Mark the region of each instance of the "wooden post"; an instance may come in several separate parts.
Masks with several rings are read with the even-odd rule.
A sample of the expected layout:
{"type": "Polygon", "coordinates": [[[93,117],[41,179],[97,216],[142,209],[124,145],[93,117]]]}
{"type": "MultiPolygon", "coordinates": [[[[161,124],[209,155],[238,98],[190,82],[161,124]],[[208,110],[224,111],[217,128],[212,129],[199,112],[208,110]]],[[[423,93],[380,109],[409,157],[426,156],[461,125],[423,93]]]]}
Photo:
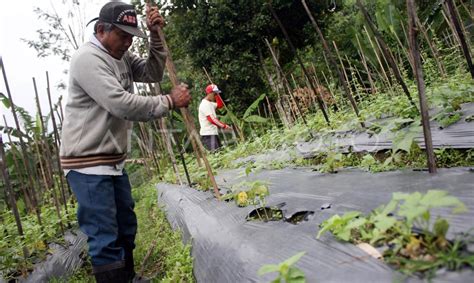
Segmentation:
{"type": "MultiPolygon", "coordinates": [[[[290,47],[290,48],[294,54],[306,77],[309,81],[312,89],[316,95],[317,91],[316,88],[311,80],[309,75],[291,40],[285,28],[278,17],[270,2],[269,2],[267,7],[271,10],[270,11],[280,27],[290,47]]],[[[319,107],[322,112],[325,119],[328,125],[330,125],[330,121],[325,109],[324,104],[324,103],[322,99],[319,94],[317,97],[319,107]]],[[[307,125],[306,121],[304,120],[305,124],[307,125]]]]}
{"type": "MultiPolygon", "coordinates": [[[[204,162],[206,168],[211,182],[213,186],[215,197],[220,201],[220,194],[212,169],[206,156],[205,150],[203,145],[192,121],[191,115],[188,108],[180,108],[181,113],[183,116],[191,141],[195,140],[194,141],[197,146],[198,151],[200,156],[204,162]]],[[[172,60],[172,56],[169,48],[166,42],[165,36],[161,28],[158,31],[165,50],[167,50],[168,54],[166,62],[166,65],[170,79],[174,87],[176,87],[180,84],[177,77],[175,66],[172,60]]]]}
{"type": "Polygon", "coordinates": [[[53,184],[53,168],[50,148],[46,138],[47,126],[44,122],[39,97],[36,82],[34,77],[33,79],[33,84],[35,93],[36,103],[39,119],[40,117],[41,135],[42,140],[41,144],[45,154],[44,158],[46,162],[46,168],[47,180],[49,185],[53,184]]]}
{"type": "MultiPolygon", "coordinates": [[[[19,138],[23,161],[27,175],[29,184],[31,191],[31,195],[36,214],[39,226],[42,226],[41,211],[37,199],[35,189],[35,183],[32,178],[33,172],[29,161],[25,143],[21,134],[20,134],[19,138]]],[[[0,55],[0,67],[2,70],[3,77],[6,89],[10,104],[12,115],[13,115],[16,127],[19,133],[21,133],[21,130],[18,118],[16,112],[14,103],[11,95],[4,65],[2,57],[0,55]]]]}
{"type": "Polygon", "coordinates": [[[418,30],[416,26],[416,10],[414,0],[407,0],[407,10],[408,12],[410,47],[413,59],[414,59],[415,73],[419,95],[420,102],[421,116],[422,120],[425,144],[428,162],[429,173],[436,173],[436,162],[434,153],[433,148],[429,117],[427,101],[425,94],[425,85],[424,81],[420,55],[418,46],[417,39],[418,30]]]}
{"type": "MultiPolygon", "coordinates": [[[[11,151],[14,163],[14,167],[18,177],[20,185],[21,190],[24,196],[26,205],[28,211],[34,211],[34,206],[28,191],[27,191],[25,182],[24,182],[22,169],[20,169],[20,166],[16,157],[17,150],[14,144],[13,143],[9,132],[7,132],[7,136],[10,144],[11,146],[11,151]]],[[[3,117],[5,128],[8,128],[8,126],[5,115],[3,115],[3,117]]],[[[18,155],[22,155],[19,152],[18,155]]]]}
{"type": "MultiPolygon", "coordinates": [[[[13,190],[12,191],[9,176],[5,163],[6,159],[4,148],[3,140],[0,134],[0,169],[2,172],[6,192],[11,209],[14,215],[15,221],[19,235],[23,240],[24,236],[23,229],[20,217],[13,190]]],[[[23,252],[25,260],[29,257],[29,252],[27,248],[23,246],[23,252]]]]}
{"type": "Polygon", "coordinates": [[[457,35],[457,37],[461,46],[461,49],[463,53],[467,63],[472,79],[474,79],[474,65],[473,65],[469,47],[466,40],[465,35],[461,26],[461,23],[458,17],[454,4],[452,0],[445,0],[445,4],[449,13],[449,18],[454,28],[457,35]]]}
{"type": "Polygon", "coordinates": [[[58,174],[60,185],[60,190],[62,198],[66,213],[68,212],[67,206],[67,202],[64,183],[63,178],[63,173],[61,168],[60,155],[59,153],[60,151],[59,147],[61,143],[55,118],[51,97],[50,86],[49,75],[48,71],[46,71],[47,93],[50,110],[53,126],[55,140],[54,144],[56,148],[56,156],[57,160],[58,174]]]}

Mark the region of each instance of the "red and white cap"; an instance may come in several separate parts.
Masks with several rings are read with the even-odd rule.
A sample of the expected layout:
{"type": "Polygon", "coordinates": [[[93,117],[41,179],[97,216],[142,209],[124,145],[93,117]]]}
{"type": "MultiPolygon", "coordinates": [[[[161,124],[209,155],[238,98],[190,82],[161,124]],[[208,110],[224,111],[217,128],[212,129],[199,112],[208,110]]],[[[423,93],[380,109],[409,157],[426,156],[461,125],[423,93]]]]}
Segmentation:
{"type": "Polygon", "coordinates": [[[217,86],[218,85],[212,84],[211,84],[207,86],[205,90],[206,94],[206,95],[212,93],[212,92],[217,93],[221,93],[221,92],[217,86]]]}

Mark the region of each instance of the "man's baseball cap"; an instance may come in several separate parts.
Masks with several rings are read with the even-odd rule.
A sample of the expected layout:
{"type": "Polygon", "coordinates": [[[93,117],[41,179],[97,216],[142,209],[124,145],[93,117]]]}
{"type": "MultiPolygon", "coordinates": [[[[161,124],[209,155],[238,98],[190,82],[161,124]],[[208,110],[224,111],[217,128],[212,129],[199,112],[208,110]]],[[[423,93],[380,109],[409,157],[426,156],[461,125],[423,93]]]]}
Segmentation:
{"type": "Polygon", "coordinates": [[[207,86],[205,90],[206,94],[209,94],[213,92],[216,93],[221,93],[221,92],[217,86],[218,85],[212,84],[211,84],[207,86]]]}
{"type": "Polygon", "coordinates": [[[138,28],[138,24],[137,15],[133,5],[128,4],[121,2],[109,2],[102,7],[99,14],[99,17],[92,19],[88,24],[96,20],[103,22],[110,23],[124,31],[132,35],[144,38],[148,37],[138,28]]]}

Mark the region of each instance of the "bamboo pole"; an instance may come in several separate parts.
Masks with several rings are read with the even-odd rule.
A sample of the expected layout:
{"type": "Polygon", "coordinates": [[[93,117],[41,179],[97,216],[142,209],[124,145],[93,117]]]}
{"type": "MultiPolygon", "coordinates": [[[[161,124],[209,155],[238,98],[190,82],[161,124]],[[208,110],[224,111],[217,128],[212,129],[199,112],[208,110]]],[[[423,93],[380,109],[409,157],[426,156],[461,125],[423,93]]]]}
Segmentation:
{"type": "Polygon", "coordinates": [[[416,27],[416,9],[415,5],[414,0],[406,0],[407,5],[409,28],[410,47],[413,59],[414,59],[415,73],[419,95],[421,114],[424,136],[426,151],[427,155],[429,172],[432,173],[436,173],[436,162],[433,148],[429,117],[427,101],[425,94],[425,85],[423,75],[423,73],[417,40],[418,29],[416,27]]]}
{"type": "MultiPolygon", "coordinates": [[[[387,88],[391,89],[393,85],[391,78],[387,76],[387,72],[384,67],[381,58],[380,60],[380,55],[378,51],[376,50],[379,50],[374,44],[368,31],[365,25],[364,26],[364,31],[370,44],[370,45],[374,51],[377,61],[380,67],[381,73],[377,71],[378,74],[380,78],[384,78],[386,80],[381,80],[386,82],[387,88]]],[[[373,63],[375,70],[377,70],[376,66],[374,65],[377,65],[373,63]]],[[[363,53],[362,47],[360,45],[361,51],[363,53]]],[[[357,34],[356,37],[358,39],[357,34]]]]}
{"type": "MultiPolygon", "coordinates": [[[[186,178],[189,186],[192,187],[192,182],[190,178],[184,155],[184,151],[185,152],[181,142],[180,143],[179,138],[177,132],[173,131],[173,133],[172,131],[173,139],[178,147],[179,154],[183,165],[183,170],[184,168],[186,178]]],[[[170,117],[171,128],[174,129],[175,127],[172,117],[170,117]]]]}
{"type": "MultiPolygon", "coordinates": [[[[309,75],[294,46],[285,28],[281,22],[274,9],[270,2],[268,2],[268,7],[270,11],[280,27],[290,47],[290,48],[294,54],[306,77],[309,81],[314,92],[314,93],[318,93],[314,85],[311,80],[309,75]]],[[[330,125],[330,121],[325,109],[324,104],[324,102],[318,94],[318,105],[323,114],[324,118],[326,121],[328,125],[330,125]]],[[[308,126],[305,119],[303,119],[304,122],[306,126],[308,126]]]]}
{"type": "MultiPolygon", "coordinates": [[[[301,0],[302,3],[311,21],[314,28],[317,32],[323,46],[323,48],[326,54],[326,58],[328,59],[332,66],[333,70],[335,70],[337,74],[338,80],[342,87],[346,97],[349,101],[356,115],[360,121],[361,126],[365,129],[365,124],[360,118],[359,110],[356,102],[354,99],[349,87],[344,78],[340,69],[336,62],[334,57],[324,36],[317,23],[311,13],[307,5],[305,0],[301,0]]],[[[336,42],[333,41],[334,47],[336,42]]],[[[338,54],[337,48],[336,51],[338,54]]],[[[338,56],[340,58],[339,53],[338,56]]],[[[346,77],[347,80],[347,74],[346,77]]],[[[342,65],[342,60],[341,63],[342,65]]]]}
{"type": "Polygon", "coordinates": [[[471,75],[472,79],[474,79],[474,67],[471,56],[469,47],[467,43],[465,35],[461,26],[461,23],[458,17],[455,6],[452,0],[445,0],[445,4],[447,7],[449,18],[456,33],[460,44],[462,53],[463,53],[467,63],[469,71],[471,75]]]}
{"type": "MultiPolygon", "coordinates": [[[[205,150],[203,145],[192,122],[191,115],[188,108],[179,108],[182,114],[185,121],[186,127],[190,136],[191,141],[195,140],[194,141],[197,146],[200,155],[204,163],[208,173],[208,175],[213,186],[214,190],[215,197],[220,201],[220,194],[212,169],[206,156],[205,150]]],[[[166,41],[165,36],[161,28],[159,28],[158,31],[160,37],[163,44],[164,48],[168,52],[168,56],[166,61],[166,65],[170,79],[174,87],[181,85],[178,80],[176,71],[175,66],[172,60],[172,55],[166,41]]]]}
{"type": "Polygon", "coordinates": [[[46,174],[48,175],[47,180],[46,186],[47,186],[52,183],[53,170],[51,154],[49,146],[46,137],[45,133],[47,130],[47,128],[44,122],[40,102],[35,78],[33,78],[33,83],[35,94],[36,103],[38,115],[40,119],[41,133],[41,139],[42,137],[41,145],[43,149],[45,154],[46,168],[46,174]]]}
{"type": "MultiPolygon", "coordinates": [[[[7,132],[7,136],[10,144],[11,146],[11,151],[14,163],[14,167],[18,177],[20,185],[20,188],[24,196],[26,205],[28,211],[34,211],[34,206],[32,202],[31,197],[28,192],[26,188],[27,185],[24,180],[22,172],[25,171],[20,169],[20,166],[16,157],[17,150],[16,147],[12,141],[11,136],[9,132],[7,132]]],[[[8,126],[5,115],[3,115],[4,125],[5,123],[5,128],[8,128],[8,126]]],[[[20,155],[21,157],[21,155],[18,151],[18,155],[20,155]]]]}
{"type": "Polygon", "coordinates": [[[362,4],[360,0],[357,0],[356,3],[363,15],[369,27],[373,33],[376,39],[376,42],[380,44],[381,50],[383,54],[394,74],[397,80],[411,104],[418,110],[415,103],[412,98],[408,89],[408,88],[403,79],[399,68],[398,67],[388,46],[383,39],[382,36],[375,26],[368,12],[362,4]]]}
{"type": "MultiPolygon", "coordinates": [[[[18,232],[23,241],[24,237],[23,229],[20,216],[13,191],[11,187],[9,176],[7,169],[5,165],[6,158],[4,148],[3,139],[0,134],[0,165],[3,177],[6,192],[11,209],[14,215],[15,220],[18,232]]],[[[29,257],[29,253],[28,249],[24,245],[23,252],[25,260],[29,257]]]]}
{"type": "MultiPolygon", "coordinates": [[[[265,38],[264,40],[270,52],[273,59],[274,64],[279,74],[282,81],[283,86],[286,91],[288,95],[291,99],[293,104],[295,104],[297,110],[299,115],[295,114],[294,113],[295,118],[295,122],[297,119],[295,117],[300,116],[304,124],[308,127],[307,122],[303,115],[301,110],[292,93],[289,82],[282,68],[279,63],[275,53],[267,39],[265,38]]],[[[290,110],[292,110],[293,112],[293,110],[290,106],[290,110]]]]}
{"type": "Polygon", "coordinates": [[[53,125],[54,135],[55,142],[54,143],[56,150],[56,154],[58,171],[57,173],[59,177],[60,189],[61,195],[66,213],[68,212],[66,195],[65,190],[63,178],[63,173],[61,167],[60,157],[59,152],[59,147],[61,143],[55,118],[52,104],[50,88],[50,84],[49,75],[48,71],[46,71],[47,93],[51,116],[53,125]]]}
{"type": "MultiPolygon", "coordinates": [[[[173,168],[177,177],[178,181],[182,184],[182,182],[177,165],[176,159],[171,145],[172,139],[169,135],[168,126],[167,128],[166,118],[162,118],[160,121],[161,128],[165,144],[169,153],[173,168]]],[[[180,157],[188,184],[191,188],[192,184],[184,155],[185,150],[182,144],[179,139],[177,132],[175,130],[175,126],[172,118],[172,114],[170,113],[169,117],[171,124],[171,129],[172,135],[177,146],[180,157]]],[[[162,94],[161,84],[157,83],[155,86],[155,91],[162,94]]],[[[195,155],[199,157],[199,154],[195,155]]],[[[199,158],[197,161],[199,162],[199,158]]]]}
{"type": "Polygon", "coordinates": [[[446,72],[444,65],[440,59],[440,54],[435,43],[434,45],[427,32],[427,31],[424,26],[421,22],[417,16],[416,18],[416,22],[417,26],[422,33],[429,47],[434,59],[437,63],[438,69],[442,77],[445,78],[447,77],[446,72]]]}
{"type": "Polygon", "coordinates": [[[0,55],[0,67],[2,70],[3,77],[6,89],[10,104],[12,115],[13,115],[17,131],[19,132],[19,138],[22,155],[22,158],[27,175],[33,203],[35,210],[39,226],[42,226],[41,212],[40,209],[39,204],[37,200],[35,189],[35,183],[32,178],[33,172],[29,162],[26,147],[23,138],[21,134],[21,130],[19,122],[15,108],[15,105],[12,98],[9,86],[5,68],[2,57],[0,55]]]}

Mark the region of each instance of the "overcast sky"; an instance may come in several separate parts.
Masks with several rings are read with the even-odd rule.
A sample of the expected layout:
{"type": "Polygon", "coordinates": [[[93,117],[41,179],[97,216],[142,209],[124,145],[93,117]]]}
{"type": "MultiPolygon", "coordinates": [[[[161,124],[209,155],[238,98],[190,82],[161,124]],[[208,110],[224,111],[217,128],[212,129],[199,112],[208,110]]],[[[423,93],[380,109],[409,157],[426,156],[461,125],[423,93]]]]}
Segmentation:
{"type": "MultiPolygon", "coordinates": [[[[52,7],[51,3],[54,3],[55,7],[60,15],[64,12],[63,0],[23,0],[21,6],[15,1],[2,1],[2,10],[9,12],[3,13],[0,19],[0,55],[3,59],[13,100],[15,104],[25,108],[32,115],[36,114],[35,98],[32,77],[36,78],[43,114],[46,115],[49,111],[46,89],[46,82],[45,71],[48,71],[50,77],[53,103],[55,103],[60,95],[63,95],[63,107],[67,99],[67,95],[66,91],[59,92],[54,86],[62,80],[67,82],[67,75],[63,74],[63,71],[68,68],[68,64],[62,61],[57,57],[38,58],[35,50],[30,48],[20,38],[33,39],[37,39],[36,29],[47,27],[37,16],[33,11],[34,7],[38,7],[48,11],[52,11],[52,7]]],[[[84,17],[86,21],[97,16],[102,5],[109,1],[106,0],[81,0],[80,2],[84,9],[84,17]]],[[[0,114],[6,115],[9,126],[14,126],[14,122],[9,109],[6,109],[1,103],[0,108],[0,114]]],[[[5,85],[2,77],[0,75],[0,92],[7,94],[5,85]]],[[[91,24],[86,31],[85,36],[86,40],[88,39],[92,31],[91,32],[91,24]]],[[[0,125],[4,125],[3,117],[0,117],[0,125]]]]}

